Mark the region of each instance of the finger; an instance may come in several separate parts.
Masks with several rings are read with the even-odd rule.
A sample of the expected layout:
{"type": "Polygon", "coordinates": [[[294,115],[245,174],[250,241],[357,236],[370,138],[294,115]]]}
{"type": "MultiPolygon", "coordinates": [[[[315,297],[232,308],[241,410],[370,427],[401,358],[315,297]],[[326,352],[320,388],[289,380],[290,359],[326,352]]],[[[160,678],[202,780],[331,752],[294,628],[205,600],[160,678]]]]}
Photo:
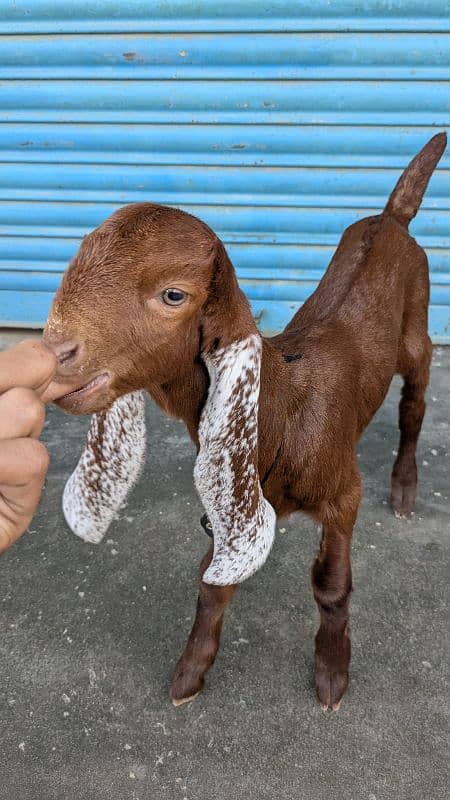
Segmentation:
{"type": "Polygon", "coordinates": [[[50,383],[56,371],[57,363],[55,355],[43,342],[34,340],[26,340],[0,354],[0,394],[16,386],[34,389],[38,394],[42,394],[50,383]]]}
{"type": "Polygon", "coordinates": [[[43,443],[35,439],[27,438],[0,440],[0,486],[4,488],[6,486],[20,489],[36,481],[43,482],[48,469],[49,459],[47,450],[43,443]]]}
{"type": "Polygon", "coordinates": [[[5,440],[0,442],[0,552],[10,546],[26,529],[30,523],[39,502],[48,466],[48,454],[43,444],[35,439],[27,439],[5,440]]]}
{"type": "Polygon", "coordinates": [[[74,383],[59,383],[55,381],[51,381],[48,385],[44,392],[41,394],[41,398],[44,403],[52,402],[62,397],[73,390],[75,388],[74,383]]]}
{"type": "Polygon", "coordinates": [[[0,440],[27,437],[37,438],[40,434],[45,420],[45,406],[34,390],[21,387],[16,387],[0,395],[0,440]]]}
{"type": "Polygon", "coordinates": [[[4,487],[0,487],[0,553],[12,545],[25,531],[31,523],[42,493],[43,480],[39,478],[32,481],[26,488],[26,504],[22,505],[15,500],[11,500],[4,491],[4,487]]]}

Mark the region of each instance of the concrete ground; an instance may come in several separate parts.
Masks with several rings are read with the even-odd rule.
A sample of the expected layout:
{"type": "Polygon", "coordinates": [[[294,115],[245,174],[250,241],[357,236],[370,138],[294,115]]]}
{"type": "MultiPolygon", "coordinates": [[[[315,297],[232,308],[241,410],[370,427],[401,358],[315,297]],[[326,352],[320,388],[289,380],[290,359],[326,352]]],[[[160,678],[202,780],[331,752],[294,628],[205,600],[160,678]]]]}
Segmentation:
{"type": "Polygon", "coordinates": [[[169,676],[183,646],[194,614],[196,568],[208,543],[198,523],[202,512],[192,484],[193,451],[183,427],[148,404],[149,448],[146,472],[105,542],[98,546],[85,545],[68,531],[61,512],[61,491],[81,449],[88,420],[69,417],[50,407],[44,434],[52,459],[44,497],[30,531],[1,559],[0,614],[0,800],[348,800],[443,800],[447,796],[446,765],[446,548],[449,532],[449,465],[450,351],[436,348],[427,415],[419,447],[420,482],[415,516],[409,522],[394,519],[387,504],[389,476],[398,439],[396,426],[399,383],[396,379],[388,398],[359,446],[365,492],[354,536],[353,660],[351,686],[338,714],[325,716],[316,702],[311,683],[313,640],[317,617],[309,586],[309,569],[319,540],[314,524],[300,515],[281,524],[272,555],[259,573],[243,585],[227,616],[221,651],[203,693],[191,704],[175,710],[166,695],[169,676]]]}

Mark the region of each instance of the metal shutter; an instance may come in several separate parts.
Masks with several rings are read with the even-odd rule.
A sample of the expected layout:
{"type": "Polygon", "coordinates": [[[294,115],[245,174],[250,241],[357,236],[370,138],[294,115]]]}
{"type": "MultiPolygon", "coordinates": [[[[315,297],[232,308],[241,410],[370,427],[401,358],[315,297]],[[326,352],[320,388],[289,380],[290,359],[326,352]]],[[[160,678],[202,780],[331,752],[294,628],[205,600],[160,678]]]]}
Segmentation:
{"type": "MultiPolygon", "coordinates": [[[[0,72],[1,76],[0,171],[0,324],[39,326],[45,319],[51,296],[81,237],[123,203],[148,200],[179,206],[205,219],[225,241],[263,331],[279,330],[316,285],[344,228],[353,220],[380,211],[403,166],[435,130],[450,127],[450,5],[447,0],[229,0],[225,4],[210,0],[14,0],[0,0],[0,72]]],[[[429,255],[433,283],[430,328],[435,341],[450,341],[450,190],[448,153],[434,178],[412,231],[429,255]]]]}

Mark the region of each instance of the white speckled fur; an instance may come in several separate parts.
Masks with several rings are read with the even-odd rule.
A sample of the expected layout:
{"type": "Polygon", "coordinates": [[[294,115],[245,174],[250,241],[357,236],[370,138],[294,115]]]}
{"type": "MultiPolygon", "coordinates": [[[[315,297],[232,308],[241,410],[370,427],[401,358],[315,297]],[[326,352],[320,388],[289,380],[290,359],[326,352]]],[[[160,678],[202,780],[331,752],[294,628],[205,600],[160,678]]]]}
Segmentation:
{"type": "Polygon", "coordinates": [[[135,392],[119,398],[107,412],[93,415],[85,448],[75,469],[66,484],[63,495],[63,509],[65,517],[72,531],[85,541],[96,543],[100,542],[137,479],[144,463],[146,442],[145,427],[145,405],[143,392],[135,392]]]}
{"type": "Polygon", "coordinates": [[[251,335],[245,340],[234,342],[228,347],[204,357],[210,376],[210,388],[199,426],[200,449],[194,471],[196,487],[210,520],[214,537],[214,552],[212,561],[202,578],[204,582],[215,585],[228,585],[243,581],[261,567],[269,554],[274,538],[276,517],[273,508],[263,496],[258,474],[258,411],[262,341],[259,335],[251,335]]]}

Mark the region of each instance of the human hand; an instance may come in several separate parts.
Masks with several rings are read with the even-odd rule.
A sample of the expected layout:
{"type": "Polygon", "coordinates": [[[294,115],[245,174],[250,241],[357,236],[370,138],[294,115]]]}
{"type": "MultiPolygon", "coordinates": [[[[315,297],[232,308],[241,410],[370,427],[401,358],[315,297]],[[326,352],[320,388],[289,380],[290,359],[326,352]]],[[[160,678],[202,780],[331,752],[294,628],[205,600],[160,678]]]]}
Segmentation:
{"type": "Polygon", "coordinates": [[[48,467],[49,459],[46,447],[38,439],[45,421],[45,405],[42,398],[56,371],[56,357],[41,341],[26,340],[0,354],[0,553],[6,549],[22,535],[30,523],[38,504],[48,467]]]}

